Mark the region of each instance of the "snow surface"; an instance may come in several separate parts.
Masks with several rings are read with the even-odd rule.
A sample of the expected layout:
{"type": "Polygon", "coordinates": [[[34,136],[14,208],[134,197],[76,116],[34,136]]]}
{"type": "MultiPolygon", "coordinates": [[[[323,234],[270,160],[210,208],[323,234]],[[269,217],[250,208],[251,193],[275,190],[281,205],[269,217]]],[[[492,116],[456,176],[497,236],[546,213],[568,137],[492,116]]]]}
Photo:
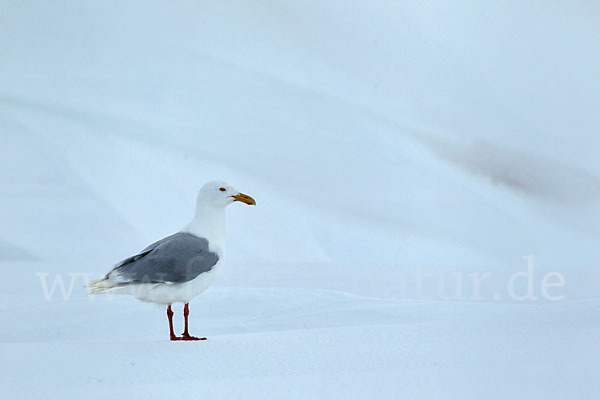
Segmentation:
{"type": "MultiPolygon", "coordinates": [[[[169,397],[238,398],[593,399],[600,397],[600,310],[598,261],[600,254],[600,135],[600,8],[596,2],[523,1],[511,2],[282,1],[64,2],[3,2],[0,6],[0,296],[0,391],[2,398],[45,399],[165,398],[169,397]],[[211,179],[224,179],[257,199],[257,208],[234,205],[228,209],[227,266],[214,286],[191,303],[191,333],[209,337],[205,342],[169,343],[165,310],[124,297],[87,297],[83,281],[103,275],[116,261],[181,228],[193,215],[196,190],[211,179]]],[[[177,306],[176,323],[181,330],[181,308],[177,306]]]]}

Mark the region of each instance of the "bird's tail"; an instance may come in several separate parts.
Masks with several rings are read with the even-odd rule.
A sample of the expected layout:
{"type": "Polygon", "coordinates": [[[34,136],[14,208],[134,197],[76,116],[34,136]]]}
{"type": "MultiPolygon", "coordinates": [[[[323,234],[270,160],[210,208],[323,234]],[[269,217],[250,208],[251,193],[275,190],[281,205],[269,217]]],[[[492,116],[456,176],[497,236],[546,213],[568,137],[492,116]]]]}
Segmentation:
{"type": "Polygon", "coordinates": [[[104,293],[118,286],[109,280],[107,276],[102,278],[97,280],[90,281],[87,285],[90,294],[100,294],[104,293]]]}

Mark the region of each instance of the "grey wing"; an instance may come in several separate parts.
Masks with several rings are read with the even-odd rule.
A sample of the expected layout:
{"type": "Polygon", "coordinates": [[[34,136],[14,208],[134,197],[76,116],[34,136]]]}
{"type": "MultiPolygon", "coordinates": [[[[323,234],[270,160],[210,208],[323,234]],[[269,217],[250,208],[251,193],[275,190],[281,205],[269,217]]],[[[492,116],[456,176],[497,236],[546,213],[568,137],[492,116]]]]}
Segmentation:
{"type": "Polygon", "coordinates": [[[144,283],[181,283],[189,281],[201,274],[209,271],[215,266],[219,259],[217,254],[209,250],[209,245],[207,240],[188,233],[179,232],[154,243],[141,252],[118,263],[112,271],[107,274],[107,278],[120,285],[124,285],[144,283]]]}

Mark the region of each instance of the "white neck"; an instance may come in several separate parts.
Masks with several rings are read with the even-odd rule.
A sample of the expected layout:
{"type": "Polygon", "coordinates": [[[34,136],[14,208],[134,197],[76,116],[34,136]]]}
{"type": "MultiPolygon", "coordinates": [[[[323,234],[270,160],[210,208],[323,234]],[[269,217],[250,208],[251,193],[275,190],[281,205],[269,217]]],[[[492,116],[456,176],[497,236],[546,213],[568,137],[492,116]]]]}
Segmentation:
{"type": "Polygon", "coordinates": [[[226,228],[225,207],[217,207],[199,201],[197,204],[195,217],[182,229],[182,232],[188,232],[200,237],[208,239],[210,250],[216,252],[219,256],[223,256],[225,248],[225,232],[226,228]]]}

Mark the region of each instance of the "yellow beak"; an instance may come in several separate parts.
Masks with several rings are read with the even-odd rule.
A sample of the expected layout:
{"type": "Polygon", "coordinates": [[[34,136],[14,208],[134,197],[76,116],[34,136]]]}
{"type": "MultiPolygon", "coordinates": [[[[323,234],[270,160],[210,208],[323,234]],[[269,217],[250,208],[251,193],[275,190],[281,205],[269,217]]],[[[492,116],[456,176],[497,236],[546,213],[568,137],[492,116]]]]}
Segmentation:
{"type": "Polygon", "coordinates": [[[239,201],[244,203],[248,205],[256,205],[256,203],[254,199],[252,197],[242,193],[238,193],[237,195],[231,196],[233,197],[235,201],[239,201]]]}

